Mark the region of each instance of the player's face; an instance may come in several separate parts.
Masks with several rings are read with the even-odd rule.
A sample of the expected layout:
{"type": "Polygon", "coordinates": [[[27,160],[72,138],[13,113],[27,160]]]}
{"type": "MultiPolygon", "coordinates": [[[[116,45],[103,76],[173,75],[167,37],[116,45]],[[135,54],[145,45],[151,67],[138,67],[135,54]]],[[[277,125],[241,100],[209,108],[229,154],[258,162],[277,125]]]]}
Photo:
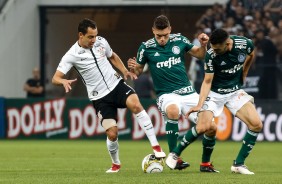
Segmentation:
{"type": "Polygon", "coordinates": [[[79,42],[80,46],[87,49],[92,48],[96,40],[97,35],[99,30],[88,27],[87,32],[84,36],[80,31],[79,36],[79,42]]]}
{"type": "Polygon", "coordinates": [[[166,28],[162,30],[161,30],[154,28],[152,28],[153,32],[154,36],[155,34],[155,39],[157,40],[158,44],[162,46],[166,45],[167,41],[168,43],[170,32],[171,32],[171,28],[170,26],[166,28]]]}
{"type": "Polygon", "coordinates": [[[225,42],[221,44],[211,44],[211,47],[217,55],[221,55],[225,53],[226,51],[227,53],[228,47],[229,44],[226,42],[225,42]]]}

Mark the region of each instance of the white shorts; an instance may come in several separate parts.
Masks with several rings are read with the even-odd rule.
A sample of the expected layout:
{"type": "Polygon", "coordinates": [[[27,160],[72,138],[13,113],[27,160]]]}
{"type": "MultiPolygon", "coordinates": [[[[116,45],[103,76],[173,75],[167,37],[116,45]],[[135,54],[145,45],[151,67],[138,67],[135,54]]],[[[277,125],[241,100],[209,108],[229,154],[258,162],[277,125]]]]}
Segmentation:
{"type": "MultiPolygon", "coordinates": [[[[164,117],[167,118],[166,115],[166,109],[169,105],[173,104],[177,105],[177,106],[179,110],[179,117],[181,114],[184,115],[189,111],[191,107],[197,106],[199,100],[199,96],[197,93],[193,93],[188,95],[184,95],[184,96],[172,93],[168,94],[164,94],[160,96],[157,100],[157,104],[158,108],[164,117]]],[[[189,117],[189,119],[195,122],[196,122],[197,114],[198,113],[192,113],[189,117]]]]}
{"type": "Polygon", "coordinates": [[[254,99],[251,95],[247,94],[244,90],[241,89],[234,92],[227,94],[219,94],[212,91],[210,91],[210,92],[200,111],[208,110],[213,112],[213,113],[215,117],[219,116],[222,112],[225,105],[230,111],[234,116],[240,108],[248,102],[250,101],[250,102],[254,103],[254,99]]]}

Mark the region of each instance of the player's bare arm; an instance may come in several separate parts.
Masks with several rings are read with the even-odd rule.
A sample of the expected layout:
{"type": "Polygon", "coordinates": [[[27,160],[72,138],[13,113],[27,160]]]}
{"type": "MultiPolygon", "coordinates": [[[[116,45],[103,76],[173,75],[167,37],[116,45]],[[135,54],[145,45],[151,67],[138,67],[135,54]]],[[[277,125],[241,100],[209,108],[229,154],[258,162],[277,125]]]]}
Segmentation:
{"type": "Polygon", "coordinates": [[[204,102],[208,96],[208,95],[210,91],[213,78],[214,74],[212,73],[206,73],[203,81],[202,84],[200,92],[199,101],[196,107],[191,108],[185,116],[185,118],[188,118],[190,114],[194,112],[198,112],[201,108],[203,106],[204,102]]]}
{"type": "Polygon", "coordinates": [[[64,77],[64,73],[63,73],[58,70],[57,70],[54,75],[52,79],[52,83],[56,85],[63,85],[64,89],[65,87],[65,92],[67,93],[72,89],[71,84],[76,81],[77,81],[77,79],[69,80],[62,78],[64,77]]]}
{"type": "Polygon", "coordinates": [[[202,60],[206,57],[205,56],[207,50],[207,46],[209,39],[209,38],[205,33],[201,33],[198,37],[198,39],[201,45],[200,47],[196,46],[193,46],[191,50],[189,52],[191,55],[201,60],[202,60]]]}
{"type": "Polygon", "coordinates": [[[136,62],[136,58],[134,56],[133,58],[129,58],[127,62],[128,64],[128,68],[138,76],[143,72],[143,69],[145,65],[141,65],[136,62]]]}
{"type": "Polygon", "coordinates": [[[123,75],[125,80],[127,80],[128,77],[132,78],[130,79],[132,80],[137,78],[136,74],[133,73],[127,70],[127,69],[123,63],[118,55],[117,55],[114,51],[112,55],[109,59],[114,66],[121,72],[122,72],[123,75]]]}
{"type": "Polygon", "coordinates": [[[251,66],[255,59],[255,49],[251,54],[247,56],[246,60],[243,67],[243,80],[244,82],[246,78],[249,70],[251,66]]]}

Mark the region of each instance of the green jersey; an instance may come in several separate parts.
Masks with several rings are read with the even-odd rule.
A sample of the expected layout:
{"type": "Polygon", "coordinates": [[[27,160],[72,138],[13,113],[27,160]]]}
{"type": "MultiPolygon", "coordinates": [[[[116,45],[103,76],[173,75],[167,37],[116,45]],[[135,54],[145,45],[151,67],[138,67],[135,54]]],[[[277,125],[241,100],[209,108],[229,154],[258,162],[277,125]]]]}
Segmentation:
{"type": "Polygon", "coordinates": [[[179,34],[170,34],[169,40],[165,46],[160,46],[157,41],[153,38],[147,41],[142,43],[138,51],[137,56],[137,63],[141,64],[143,65],[147,63],[150,69],[156,93],[159,96],[163,94],[172,93],[183,95],[194,93],[195,91],[188,79],[185,67],[185,60],[184,56],[194,45],[190,43],[187,38],[179,34]]]}
{"type": "Polygon", "coordinates": [[[208,50],[205,59],[205,73],[214,73],[213,82],[212,80],[211,90],[217,93],[224,94],[230,93],[235,91],[241,89],[243,82],[243,76],[242,78],[243,70],[243,66],[247,56],[254,50],[253,42],[249,39],[244,37],[238,36],[229,36],[233,41],[233,45],[231,50],[221,55],[216,55],[211,48],[208,50]]]}

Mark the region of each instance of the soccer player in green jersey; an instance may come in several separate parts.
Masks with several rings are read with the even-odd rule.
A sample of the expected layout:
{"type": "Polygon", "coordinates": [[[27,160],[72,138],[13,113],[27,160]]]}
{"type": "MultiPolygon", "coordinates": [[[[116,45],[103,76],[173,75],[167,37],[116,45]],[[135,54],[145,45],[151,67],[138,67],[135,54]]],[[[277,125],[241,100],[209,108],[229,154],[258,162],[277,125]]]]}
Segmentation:
{"type": "MultiPolygon", "coordinates": [[[[188,53],[200,59],[204,59],[207,50],[208,36],[203,33],[199,35],[200,47],[192,45],[188,39],[180,34],[171,34],[171,27],[167,16],[161,15],[155,18],[152,29],[154,36],[155,37],[141,44],[137,54],[137,59],[133,58],[128,60],[128,66],[135,74],[140,75],[142,72],[145,64],[148,64],[152,77],[157,97],[157,105],[163,116],[166,124],[166,132],[169,149],[170,152],[173,152],[177,145],[177,141],[179,133],[178,122],[181,114],[185,115],[191,108],[197,105],[199,99],[199,95],[195,91],[188,78],[185,67],[185,54],[188,53]]],[[[214,172],[216,171],[210,163],[210,159],[215,141],[216,125],[210,126],[208,132],[204,124],[197,124],[197,129],[201,129],[201,132],[205,133],[203,141],[203,162],[206,163],[202,171],[209,172],[214,172]]],[[[198,137],[195,135],[197,131],[195,125],[183,138],[180,144],[188,145],[198,137]]],[[[189,164],[181,159],[178,155],[174,154],[176,162],[175,166],[171,169],[183,169],[189,166],[189,164]]],[[[195,113],[190,115],[190,120],[196,118],[197,114],[195,113]]]]}
{"type": "Polygon", "coordinates": [[[244,37],[229,35],[224,29],[217,29],[212,32],[210,39],[211,47],[207,52],[205,60],[205,77],[202,84],[199,101],[197,106],[190,109],[189,113],[187,115],[192,112],[198,112],[198,123],[206,122],[207,126],[211,126],[213,117],[219,116],[225,106],[237,117],[247,125],[248,129],[244,138],[242,146],[231,168],[232,173],[249,174],[254,174],[254,172],[249,171],[244,163],[249,154],[252,150],[256,142],[257,137],[263,126],[259,116],[254,105],[254,98],[241,89],[241,88],[246,77],[249,69],[255,57],[254,46],[251,40],[244,37]]]}

